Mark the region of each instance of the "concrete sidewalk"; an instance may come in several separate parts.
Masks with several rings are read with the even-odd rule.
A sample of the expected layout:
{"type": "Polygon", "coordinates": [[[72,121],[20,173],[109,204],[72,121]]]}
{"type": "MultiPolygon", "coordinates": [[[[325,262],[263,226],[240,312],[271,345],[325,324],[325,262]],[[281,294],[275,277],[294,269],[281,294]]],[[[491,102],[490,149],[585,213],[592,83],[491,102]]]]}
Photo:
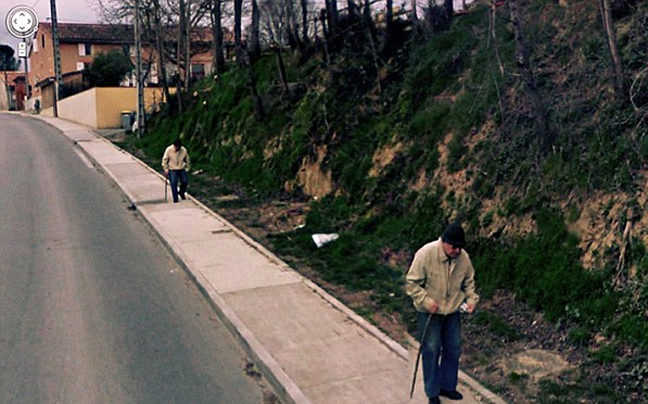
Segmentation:
{"type": "MultiPolygon", "coordinates": [[[[427,403],[422,386],[422,375],[418,375],[415,397],[410,401],[409,393],[416,354],[415,348],[408,350],[389,338],[316,285],[296,272],[269,251],[192,197],[177,204],[164,201],[164,179],[160,174],[129,154],[121,150],[88,128],[59,119],[38,116],[44,121],[59,129],[85,153],[91,161],[113,179],[165,243],[208,298],[216,310],[274,388],[284,404],[384,404],[427,403]]],[[[463,403],[505,403],[501,399],[461,372],[459,389],[464,395],[463,403]]]]}

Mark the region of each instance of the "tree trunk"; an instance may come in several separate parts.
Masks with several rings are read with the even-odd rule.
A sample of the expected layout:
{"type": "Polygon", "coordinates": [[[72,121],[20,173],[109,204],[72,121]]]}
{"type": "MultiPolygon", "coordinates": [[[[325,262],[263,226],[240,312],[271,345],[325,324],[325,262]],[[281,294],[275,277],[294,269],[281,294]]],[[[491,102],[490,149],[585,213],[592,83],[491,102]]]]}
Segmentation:
{"type": "Polygon", "coordinates": [[[444,0],[444,7],[447,20],[450,21],[454,16],[454,11],[453,0],[444,0]]]}
{"type": "Polygon", "coordinates": [[[258,4],[257,0],[252,0],[252,9],[250,45],[249,55],[251,64],[255,62],[260,58],[261,52],[259,37],[260,25],[260,16],[258,4]]]}
{"type": "Polygon", "coordinates": [[[296,21],[296,17],[294,7],[293,0],[285,0],[286,31],[285,31],[288,41],[289,46],[293,52],[300,50],[300,41],[296,21]]]}
{"type": "Polygon", "coordinates": [[[176,94],[179,111],[183,111],[182,104],[182,99],[181,94],[184,86],[183,85],[184,72],[182,71],[184,64],[181,57],[184,55],[184,46],[185,42],[184,37],[186,33],[185,27],[186,21],[186,4],[184,0],[179,0],[179,23],[177,41],[176,63],[177,67],[176,80],[176,94]]]}
{"type": "Polygon", "coordinates": [[[325,54],[326,63],[330,65],[331,61],[328,49],[328,41],[329,35],[327,26],[328,22],[327,17],[327,12],[324,8],[320,12],[320,20],[322,25],[323,41],[322,41],[325,54]]]}
{"type": "Polygon", "coordinates": [[[234,9],[235,12],[234,21],[235,48],[237,63],[240,66],[244,66],[244,62],[245,56],[243,55],[242,36],[242,0],[234,0],[234,9]]]}
{"type": "Polygon", "coordinates": [[[187,4],[185,0],[179,0],[179,26],[177,50],[178,79],[178,92],[182,89],[188,90],[189,83],[188,80],[189,75],[188,70],[189,61],[187,59],[188,51],[187,47],[188,39],[188,24],[189,26],[188,17],[187,4]]]}
{"type": "Polygon", "coordinates": [[[376,85],[378,90],[379,104],[382,108],[382,89],[381,70],[380,59],[377,48],[376,44],[375,35],[375,29],[368,5],[368,0],[365,9],[365,13],[363,17],[364,24],[365,28],[365,33],[369,42],[370,48],[372,52],[374,67],[376,71],[376,85]]]}
{"type": "Polygon", "coordinates": [[[308,0],[300,0],[302,15],[302,43],[307,44],[309,43],[308,32],[308,0]]]}
{"type": "Polygon", "coordinates": [[[162,34],[162,27],[160,15],[161,11],[160,7],[159,0],[153,0],[154,10],[155,33],[156,47],[158,55],[159,70],[160,72],[162,83],[165,100],[168,104],[171,96],[170,93],[166,67],[166,51],[164,47],[164,40],[162,34]]]}
{"type": "Polygon", "coordinates": [[[338,11],[337,6],[337,0],[325,0],[327,14],[328,20],[328,27],[329,35],[333,35],[336,33],[339,19],[338,11]]]}
{"type": "Polygon", "coordinates": [[[247,68],[248,72],[248,84],[254,104],[254,114],[258,121],[262,121],[265,117],[265,111],[263,105],[263,101],[258,93],[256,76],[252,65],[249,58],[249,54],[245,53],[243,56],[242,64],[247,68]]]}
{"type": "Polygon", "coordinates": [[[412,9],[411,14],[411,18],[412,22],[416,23],[418,22],[417,7],[417,1],[415,0],[411,0],[411,5],[412,9]]]}
{"type": "Polygon", "coordinates": [[[554,140],[554,135],[551,131],[548,122],[546,108],[538,92],[534,75],[530,66],[528,50],[523,34],[523,30],[521,24],[521,17],[517,2],[517,0],[508,0],[509,6],[516,45],[515,55],[517,64],[525,86],[526,92],[532,103],[534,119],[538,133],[540,137],[540,144],[543,152],[549,150],[554,140]]]}
{"type": "Polygon", "coordinates": [[[211,15],[213,38],[213,66],[215,73],[220,74],[224,72],[225,68],[225,62],[223,44],[222,15],[222,10],[221,8],[222,0],[213,0],[212,3],[211,15]]]}
{"type": "Polygon", "coordinates": [[[191,12],[191,0],[187,0],[185,12],[185,31],[183,35],[184,43],[184,53],[183,57],[184,61],[185,80],[185,91],[189,90],[191,78],[191,12]]]}
{"type": "MultiPolygon", "coordinates": [[[[390,27],[391,28],[393,20],[393,0],[386,0],[386,15],[385,13],[386,21],[386,25],[389,32],[390,27]]],[[[369,5],[369,0],[365,0],[369,5]]]]}
{"type": "Polygon", "coordinates": [[[612,70],[615,86],[615,94],[616,102],[622,102],[625,94],[625,87],[624,72],[621,57],[619,53],[612,15],[611,5],[609,0],[600,0],[600,10],[602,17],[603,24],[608,43],[608,47],[610,52],[612,63],[612,70]]]}
{"type": "Polygon", "coordinates": [[[271,46],[276,53],[276,56],[279,74],[280,80],[284,93],[289,94],[289,88],[288,84],[286,71],[280,46],[274,41],[271,46]]]}
{"type": "Polygon", "coordinates": [[[349,16],[356,16],[358,7],[353,0],[347,0],[347,11],[349,16]]]}

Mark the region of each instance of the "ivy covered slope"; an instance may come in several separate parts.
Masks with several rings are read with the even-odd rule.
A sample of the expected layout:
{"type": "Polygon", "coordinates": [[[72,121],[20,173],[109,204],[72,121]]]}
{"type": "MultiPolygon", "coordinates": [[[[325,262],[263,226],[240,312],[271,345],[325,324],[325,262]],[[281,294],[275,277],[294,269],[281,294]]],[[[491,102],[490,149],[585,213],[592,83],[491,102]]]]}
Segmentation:
{"type": "MultiPolygon", "coordinates": [[[[415,250],[438,236],[447,222],[461,220],[469,235],[469,251],[475,265],[480,293],[486,298],[505,289],[550,320],[570,327],[571,343],[587,346],[595,340],[612,351],[623,349],[646,355],[648,348],[648,279],[645,159],[648,155],[648,3],[634,1],[614,10],[614,26],[625,77],[621,94],[616,92],[610,53],[597,2],[519,1],[519,36],[509,7],[474,4],[467,15],[456,16],[447,26],[399,21],[389,30],[371,30],[351,17],[343,21],[345,36],[329,45],[296,55],[283,52],[288,74],[287,90],[280,82],[275,52],[267,53],[249,69],[233,66],[224,74],[204,80],[182,98],[182,113],[175,104],[153,117],[139,146],[152,156],[159,156],[176,135],[182,137],[192,154],[193,165],[207,178],[217,176],[262,198],[293,197],[311,201],[305,227],[273,236],[274,248],[296,262],[306,263],[327,281],[355,291],[368,291],[372,307],[410,321],[410,305],[402,290],[403,275],[415,250]],[[316,250],[309,235],[337,231],[340,239],[316,250]]],[[[434,21],[435,10],[427,10],[428,21],[434,21]]]]}

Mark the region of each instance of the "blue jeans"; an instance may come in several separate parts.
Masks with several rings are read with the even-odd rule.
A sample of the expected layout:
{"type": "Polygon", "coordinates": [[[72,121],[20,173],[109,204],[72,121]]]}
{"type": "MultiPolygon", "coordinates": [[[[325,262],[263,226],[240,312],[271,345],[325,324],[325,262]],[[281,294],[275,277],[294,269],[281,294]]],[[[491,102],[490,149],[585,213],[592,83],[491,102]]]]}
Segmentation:
{"type": "Polygon", "coordinates": [[[188,176],[186,170],[182,169],[183,170],[169,170],[169,178],[173,199],[174,202],[178,202],[178,195],[182,196],[184,200],[184,195],[186,191],[188,184],[188,176]],[[180,185],[178,192],[178,181],[180,185]]]}
{"type": "Polygon", "coordinates": [[[449,391],[456,390],[458,377],[459,361],[461,350],[461,320],[459,312],[447,315],[432,315],[424,341],[421,340],[426,323],[430,314],[418,312],[417,317],[417,325],[418,337],[422,347],[422,355],[423,373],[426,395],[430,398],[438,396],[441,389],[449,391]]]}

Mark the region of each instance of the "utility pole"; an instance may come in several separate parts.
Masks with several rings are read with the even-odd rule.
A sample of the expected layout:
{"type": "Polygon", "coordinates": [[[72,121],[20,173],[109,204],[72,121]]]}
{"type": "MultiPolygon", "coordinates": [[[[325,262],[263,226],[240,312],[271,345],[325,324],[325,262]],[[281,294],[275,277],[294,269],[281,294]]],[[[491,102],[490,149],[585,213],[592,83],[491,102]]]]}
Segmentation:
{"type": "Polygon", "coordinates": [[[11,109],[12,101],[9,83],[8,82],[8,75],[6,70],[4,70],[4,78],[5,90],[7,97],[7,110],[11,109]]]}
{"type": "Polygon", "coordinates": [[[51,11],[52,27],[53,48],[54,56],[55,84],[54,97],[54,116],[58,118],[58,101],[60,97],[60,88],[62,85],[61,60],[58,28],[58,24],[55,0],[50,0],[51,11]]]}
{"type": "Polygon", "coordinates": [[[135,35],[136,53],[137,99],[137,104],[138,108],[137,115],[137,133],[138,139],[140,139],[145,123],[144,98],[143,94],[142,71],[141,46],[140,11],[140,0],[135,0],[135,27],[134,31],[135,35]]]}
{"type": "Polygon", "coordinates": [[[25,77],[26,85],[26,94],[27,98],[31,98],[31,96],[29,88],[29,82],[30,84],[28,73],[29,75],[28,62],[28,58],[27,56],[28,52],[26,51],[27,47],[26,38],[23,38],[22,42],[25,49],[24,64],[25,77]]]}

